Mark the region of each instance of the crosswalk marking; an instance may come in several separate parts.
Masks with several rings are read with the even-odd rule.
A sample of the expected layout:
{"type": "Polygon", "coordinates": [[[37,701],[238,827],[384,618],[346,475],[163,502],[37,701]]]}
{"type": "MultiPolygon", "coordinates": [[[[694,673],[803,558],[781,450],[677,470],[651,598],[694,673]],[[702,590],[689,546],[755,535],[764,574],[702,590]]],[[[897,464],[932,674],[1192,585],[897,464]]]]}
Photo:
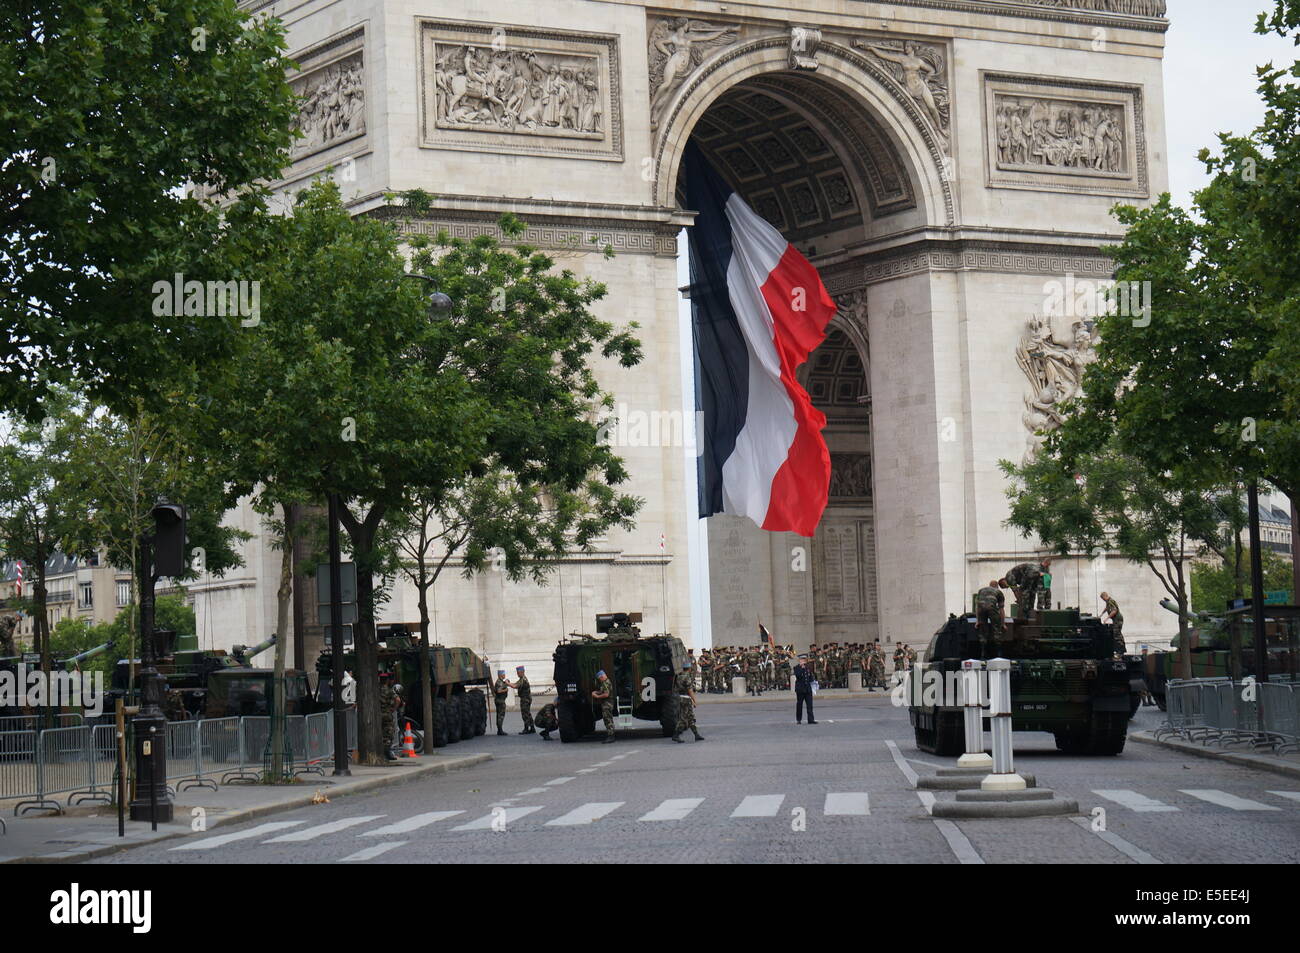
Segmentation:
{"type": "Polygon", "coordinates": [[[1240,811],[1276,811],[1280,808],[1213,789],[1180,789],[1180,792],[1217,805],[1240,811]]]}
{"type": "Polygon", "coordinates": [[[359,834],[358,836],[367,837],[387,836],[399,834],[409,833],[444,819],[463,814],[463,810],[450,810],[448,811],[437,811],[418,814],[401,821],[359,834]]]}
{"type": "Polygon", "coordinates": [[[305,821],[282,821],[265,823],[243,831],[210,837],[171,848],[172,851],[205,849],[220,846],[237,841],[261,836],[265,834],[302,824],[305,821]]]}
{"type": "Polygon", "coordinates": [[[516,793],[515,798],[534,795],[543,793],[547,793],[550,789],[543,787],[535,787],[516,793]]]}
{"type": "Polygon", "coordinates": [[[593,802],[585,804],[559,817],[548,822],[546,826],[570,826],[590,823],[600,819],[622,806],[626,802],[593,802]]]}
{"type": "Polygon", "coordinates": [[[653,810],[639,818],[639,821],[662,821],[679,820],[684,818],[703,802],[704,798],[679,798],[666,800],[653,810]]]}
{"type": "Polygon", "coordinates": [[[826,794],[823,812],[826,816],[841,815],[870,815],[869,796],[866,792],[850,792],[848,793],[830,793],[826,794]]]}
{"type": "Polygon", "coordinates": [[[594,764],[592,767],[601,767],[608,766],[613,763],[611,759],[610,761],[605,761],[594,764]]]}
{"type": "Polygon", "coordinates": [[[1294,791],[1275,791],[1271,790],[1266,793],[1300,802],[1300,792],[1294,791]]]}
{"type": "Polygon", "coordinates": [[[1179,808],[1148,797],[1135,791],[1124,789],[1099,789],[1092,792],[1097,795],[1117,803],[1136,812],[1178,812],[1179,808]]]}
{"type": "Polygon", "coordinates": [[[537,811],[542,810],[542,806],[531,806],[527,807],[512,807],[499,810],[470,822],[454,827],[452,831],[466,831],[491,829],[494,823],[507,825],[521,818],[537,811]]]}
{"type": "Polygon", "coordinates": [[[590,768],[578,769],[576,773],[579,774],[585,774],[592,773],[597,770],[595,767],[590,768]]]}
{"type": "Polygon", "coordinates": [[[373,845],[348,856],[340,859],[339,863],[360,862],[370,860],[407,843],[406,841],[397,841],[373,845]]]}
{"type": "Polygon", "coordinates": [[[772,817],[776,816],[784,800],[784,795],[750,795],[745,797],[733,811],[730,816],[734,818],[741,817],[772,817]]]}
{"type": "Polygon", "coordinates": [[[566,776],[553,779],[549,781],[545,782],[545,786],[550,787],[564,784],[575,779],[573,776],[566,776]]]}
{"type": "Polygon", "coordinates": [[[375,820],[380,819],[387,815],[381,814],[350,817],[304,829],[280,836],[263,842],[264,843],[292,843],[308,841],[327,834],[335,833],[339,831],[375,820]]]}

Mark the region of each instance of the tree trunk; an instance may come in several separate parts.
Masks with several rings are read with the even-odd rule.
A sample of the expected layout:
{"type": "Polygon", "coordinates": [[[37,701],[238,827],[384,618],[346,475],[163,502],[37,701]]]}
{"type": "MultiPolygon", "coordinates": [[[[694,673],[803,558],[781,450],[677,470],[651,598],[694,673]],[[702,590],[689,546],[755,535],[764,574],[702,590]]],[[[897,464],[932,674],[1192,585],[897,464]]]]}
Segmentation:
{"type": "Polygon", "coordinates": [[[376,528],[383,515],[384,507],[374,506],[363,520],[357,520],[345,503],[340,509],[340,521],[351,539],[357,579],[357,621],[354,627],[354,648],[356,663],[358,730],[358,759],[361,764],[382,765],[384,748],[379,707],[377,643],[373,602],[374,586],[370,565],[376,528]]]}
{"type": "Polygon", "coordinates": [[[275,781],[287,775],[284,760],[287,722],[285,708],[285,686],[284,682],[293,589],[293,515],[291,506],[285,503],[281,508],[284,519],[284,529],[282,540],[280,580],[277,592],[277,615],[273,686],[272,751],[271,774],[275,781]]]}
{"type": "Polygon", "coordinates": [[[426,526],[421,526],[419,555],[417,574],[418,606],[420,619],[421,639],[419,650],[422,722],[424,731],[424,754],[431,755],[435,753],[432,725],[433,721],[433,701],[429,614],[428,609],[428,576],[425,562],[426,538],[426,526]]]}
{"type": "Polygon", "coordinates": [[[1180,574],[1177,593],[1179,612],[1179,635],[1178,667],[1180,674],[1180,678],[1187,679],[1191,677],[1191,662],[1190,629],[1187,622],[1187,616],[1189,609],[1189,601],[1186,589],[1180,574]]]}

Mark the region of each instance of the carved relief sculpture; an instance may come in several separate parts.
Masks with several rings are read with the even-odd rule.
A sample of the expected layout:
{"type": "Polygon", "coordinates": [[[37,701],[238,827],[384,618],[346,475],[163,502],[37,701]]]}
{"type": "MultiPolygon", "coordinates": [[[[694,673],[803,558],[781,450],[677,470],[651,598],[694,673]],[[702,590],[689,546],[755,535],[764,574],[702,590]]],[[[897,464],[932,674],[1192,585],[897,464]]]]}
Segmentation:
{"type": "Polygon", "coordinates": [[[1121,106],[1092,102],[1074,102],[1036,97],[996,96],[995,103],[996,154],[999,167],[1011,169],[1080,169],[1116,174],[1128,174],[1123,111],[1121,106]]]}
{"type": "Polygon", "coordinates": [[[907,41],[900,44],[877,41],[854,40],[852,46],[868,51],[880,61],[886,70],[906,91],[922,110],[935,131],[947,139],[949,122],[946,62],[942,49],[936,45],[907,41]]]}
{"type": "Polygon", "coordinates": [[[736,27],[718,25],[682,17],[659,20],[652,29],[649,39],[650,87],[652,94],[651,109],[651,128],[656,130],[668,102],[690,73],[700,65],[707,56],[736,42],[738,35],[736,27]]]}
{"type": "Polygon", "coordinates": [[[871,483],[871,455],[866,453],[831,453],[831,472],[829,488],[829,497],[837,499],[867,499],[872,496],[871,483]]]}
{"type": "Polygon", "coordinates": [[[293,145],[293,155],[295,159],[365,133],[365,96],[362,52],[357,53],[309,75],[296,84],[302,103],[295,128],[303,134],[293,145]]]}
{"type": "Polygon", "coordinates": [[[1022,418],[1029,435],[1024,463],[1032,462],[1048,433],[1063,423],[1062,404],[1081,395],[1084,370],[1094,356],[1097,333],[1093,322],[1076,319],[1072,324],[1068,341],[1060,341],[1055,337],[1050,317],[1030,317],[1016,352],[1016,361],[1030,384],[1030,394],[1024,398],[1025,408],[1022,418]]]}
{"type": "Polygon", "coordinates": [[[791,31],[789,55],[789,64],[791,69],[814,71],[818,69],[817,52],[822,40],[822,34],[820,30],[795,26],[791,31]]]}
{"type": "Polygon", "coordinates": [[[528,50],[499,50],[467,44],[434,44],[435,123],[438,127],[506,131],[530,131],[549,135],[599,138],[603,137],[602,92],[597,57],[528,50]]]}

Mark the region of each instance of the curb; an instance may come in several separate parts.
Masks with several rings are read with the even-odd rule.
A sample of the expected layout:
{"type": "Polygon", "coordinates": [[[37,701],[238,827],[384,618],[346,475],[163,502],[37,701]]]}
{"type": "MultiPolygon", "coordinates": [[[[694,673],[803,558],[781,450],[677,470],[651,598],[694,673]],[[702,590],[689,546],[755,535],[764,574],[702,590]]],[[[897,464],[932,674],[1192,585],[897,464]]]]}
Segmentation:
{"type": "Polygon", "coordinates": [[[1218,760],[1244,767],[1248,767],[1293,778],[1300,778],[1300,763],[1293,764],[1278,761],[1268,756],[1256,755],[1239,752],[1214,750],[1198,745],[1182,741],[1158,739],[1146,732],[1128,734],[1128,740],[1144,744],[1163,747],[1182,753],[1218,760]]]}
{"type": "MultiPolygon", "coordinates": [[[[345,783],[346,787],[329,792],[334,796],[341,797],[409,781],[417,777],[441,774],[478,765],[494,759],[491,753],[478,753],[444,761],[418,765],[415,770],[402,770],[398,773],[345,783]]],[[[80,862],[189,835],[190,830],[179,830],[159,834],[146,840],[110,844],[94,848],[8,859],[0,864],[56,864],[80,862]]],[[[297,795],[279,803],[262,805],[221,815],[210,820],[208,830],[310,805],[316,793],[314,789],[310,794],[297,795]]]]}

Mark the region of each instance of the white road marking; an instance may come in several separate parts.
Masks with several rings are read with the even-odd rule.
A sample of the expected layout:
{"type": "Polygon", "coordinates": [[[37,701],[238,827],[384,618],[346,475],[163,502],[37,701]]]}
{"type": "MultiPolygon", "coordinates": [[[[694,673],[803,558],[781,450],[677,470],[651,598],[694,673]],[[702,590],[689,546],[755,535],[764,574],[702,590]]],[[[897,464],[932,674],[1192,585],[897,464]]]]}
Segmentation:
{"type": "Polygon", "coordinates": [[[621,754],[612,756],[610,760],[613,761],[619,760],[628,756],[627,754],[621,754]]]}
{"type": "Polygon", "coordinates": [[[1162,862],[1150,854],[1137,847],[1118,835],[1108,831],[1092,831],[1090,818],[1080,817],[1071,817],[1070,820],[1080,827],[1093,833],[1139,864],[1156,865],[1161,865],[1162,862]]]}
{"type": "Polygon", "coordinates": [[[572,776],[568,776],[566,777],[559,777],[543,783],[548,787],[560,785],[576,779],[572,776]]]}
{"type": "Polygon", "coordinates": [[[418,814],[401,821],[359,834],[358,836],[365,837],[387,836],[408,833],[417,830],[441,820],[462,814],[463,810],[452,810],[430,812],[418,814]]]}
{"type": "Polygon", "coordinates": [[[869,815],[869,795],[865,792],[850,792],[846,793],[830,793],[826,795],[823,813],[828,816],[869,815]]]}
{"type": "Polygon", "coordinates": [[[1091,792],[1119,804],[1136,812],[1178,812],[1180,808],[1156,800],[1134,791],[1126,789],[1098,789],[1091,792]]]}
{"type": "Polygon", "coordinates": [[[932,809],[937,800],[935,794],[929,791],[916,791],[918,797],[926,811],[927,814],[932,814],[932,809]]]}
{"type": "Polygon", "coordinates": [[[271,839],[262,843],[294,843],[308,841],[327,834],[335,833],[339,831],[375,820],[380,819],[386,815],[381,814],[350,817],[300,830],[271,839]]]}
{"type": "Polygon", "coordinates": [[[405,845],[407,841],[397,841],[379,844],[365,848],[339,860],[339,863],[356,862],[361,862],[373,859],[395,848],[405,845]]]}
{"type": "Polygon", "coordinates": [[[256,837],[305,823],[305,821],[282,821],[265,823],[244,831],[205,838],[197,841],[170,848],[171,851],[204,849],[222,846],[228,843],[256,837]]]}
{"type": "Polygon", "coordinates": [[[730,815],[732,817],[772,817],[776,816],[784,800],[785,795],[751,795],[745,797],[730,815]]]}
{"type": "Polygon", "coordinates": [[[606,761],[595,764],[591,767],[596,768],[607,766],[613,763],[611,759],[610,761],[606,761]]]}
{"type": "Polygon", "coordinates": [[[1270,790],[1267,793],[1277,796],[1297,801],[1300,801],[1300,792],[1294,791],[1274,791],[1270,790]]]}
{"type": "Polygon", "coordinates": [[[960,864],[984,864],[985,862],[954,822],[946,819],[934,818],[933,822],[947,842],[960,864]]]}
{"type": "Polygon", "coordinates": [[[638,821],[662,821],[679,820],[684,818],[703,802],[704,798],[681,798],[664,800],[660,805],[650,812],[640,817],[638,821]]]}
{"type": "Polygon", "coordinates": [[[559,817],[548,822],[546,826],[570,826],[590,823],[596,821],[622,806],[625,802],[593,802],[585,804],[559,817]]]}
{"type": "Polygon", "coordinates": [[[908,764],[906,760],[901,754],[896,743],[890,739],[885,742],[896,765],[903,774],[905,778],[912,787],[916,786],[918,776],[914,769],[908,764]]]}
{"type": "Polygon", "coordinates": [[[576,774],[586,774],[594,772],[599,769],[593,768],[587,768],[583,769],[577,769],[576,774]]]}
{"type": "Polygon", "coordinates": [[[544,793],[547,793],[550,789],[543,787],[536,787],[520,792],[515,796],[516,798],[544,793]]]}
{"type": "Polygon", "coordinates": [[[542,806],[505,808],[465,824],[452,828],[453,831],[466,831],[491,829],[494,823],[501,823],[508,824],[523,817],[542,809],[542,806]]]}
{"type": "Polygon", "coordinates": [[[1240,811],[1278,811],[1280,808],[1213,789],[1180,789],[1181,793],[1187,794],[1210,803],[1240,811]]]}

